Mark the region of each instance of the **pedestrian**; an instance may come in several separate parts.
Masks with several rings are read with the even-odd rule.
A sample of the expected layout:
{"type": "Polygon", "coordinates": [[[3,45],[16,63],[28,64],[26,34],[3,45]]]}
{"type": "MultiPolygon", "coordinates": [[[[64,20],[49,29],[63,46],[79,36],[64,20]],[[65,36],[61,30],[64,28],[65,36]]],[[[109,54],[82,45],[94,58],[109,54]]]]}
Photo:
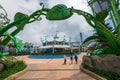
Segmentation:
{"type": "Polygon", "coordinates": [[[70,56],[71,64],[73,64],[73,56],[72,55],[70,56]]]}
{"type": "Polygon", "coordinates": [[[78,58],[76,54],[74,57],[76,64],[78,63],[78,58]]]}
{"type": "Polygon", "coordinates": [[[65,56],[64,54],[64,64],[66,64],[67,58],[66,54],[65,56]]]}

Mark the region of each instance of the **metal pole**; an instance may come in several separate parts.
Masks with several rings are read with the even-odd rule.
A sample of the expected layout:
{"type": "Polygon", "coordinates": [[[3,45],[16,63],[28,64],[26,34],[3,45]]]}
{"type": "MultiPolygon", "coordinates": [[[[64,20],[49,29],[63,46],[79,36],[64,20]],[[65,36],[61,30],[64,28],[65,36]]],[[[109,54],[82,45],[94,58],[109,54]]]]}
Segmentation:
{"type": "Polygon", "coordinates": [[[72,54],[72,50],[71,41],[71,37],[69,37],[69,41],[70,51],[72,54]]]}
{"type": "Polygon", "coordinates": [[[81,53],[82,51],[82,41],[83,43],[82,38],[82,32],[80,32],[80,39],[81,45],[80,43],[81,47],[81,53]]]}

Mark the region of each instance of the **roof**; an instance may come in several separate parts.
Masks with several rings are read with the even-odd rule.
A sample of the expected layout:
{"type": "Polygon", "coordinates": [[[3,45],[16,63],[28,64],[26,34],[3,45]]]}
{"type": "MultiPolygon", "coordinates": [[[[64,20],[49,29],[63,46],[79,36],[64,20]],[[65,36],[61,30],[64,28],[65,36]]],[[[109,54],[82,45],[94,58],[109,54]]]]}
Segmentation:
{"type": "MultiPolygon", "coordinates": [[[[59,37],[55,39],[55,41],[57,41],[62,42],[64,39],[64,37],[59,37]]],[[[50,42],[54,41],[54,39],[54,38],[50,36],[51,37],[47,37],[47,41],[50,42]]],[[[65,38],[65,42],[69,42],[69,38],[65,38]]],[[[46,42],[44,39],[43,42],[46,42]]]]}
{"type": "Polygon", "coordinates": [[[70,46],[66,45],[53,45],[55,46],[51,45],[49,45],[40,47],[41,49],[48,48],[54,48],[52,47],[57,48],[70,48],[70,46]]]}

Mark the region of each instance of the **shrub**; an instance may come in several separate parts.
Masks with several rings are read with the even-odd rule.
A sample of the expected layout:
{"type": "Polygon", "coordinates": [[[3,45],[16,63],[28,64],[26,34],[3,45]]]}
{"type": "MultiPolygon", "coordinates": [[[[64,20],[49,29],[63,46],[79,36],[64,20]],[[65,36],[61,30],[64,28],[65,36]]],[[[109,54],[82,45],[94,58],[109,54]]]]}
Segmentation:
{"type": "Polygon", "coordinates": [[[107,71],[98,70],[97,68],[90,67],[83,63],[82,64],[81,66],[99,75],[107,79],[108,80],[120,80],[120,74],[107,71]]]}
{"type": "Polygon", "coordinates": [[[20,61],[12,62],[10,61],[8,62],[9,61],[5,62],[5,69],[1,72],[0,73],[0,80],[4,80],[5,78],[9,76],[22,70],[25,68],[26,68],[26,64],[22,61],[20,61]]]}

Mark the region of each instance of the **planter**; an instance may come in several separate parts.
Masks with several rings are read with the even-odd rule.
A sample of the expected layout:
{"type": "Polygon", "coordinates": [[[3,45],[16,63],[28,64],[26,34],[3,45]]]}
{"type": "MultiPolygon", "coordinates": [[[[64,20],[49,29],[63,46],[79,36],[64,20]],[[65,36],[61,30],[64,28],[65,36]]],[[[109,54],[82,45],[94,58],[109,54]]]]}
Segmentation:
{"type": "Polygon", "coordinates": [[[5,68],[4,64],[0,62],[0,71],[1,71],[5,68]]]}
{"type": "Polygon", "coordinates": [[[93,55],[89,56],[83,56],[83,62],[81,62],[92,68],[95,68],[99,70],[111,72],[120,74],[120,63],[119,65],[120,60],[120,56],[112,55],[104,55],[100,56],[96,55],[93,55]]]}
{"type": "Polygon", "coordinates": [[[23,70],[14,74],[10,76],[3,80],[14,80],[20,76],[24,74],[28,71],[28,67],[23,70]]]}
{"type": "Polygon", "coordinates": [[[85,73],[89,75],[97,80],[108,80],[98,75],[93,72],[90,71],[86,69],[81,66],[80,65],[80,70],[85,73]]]}

